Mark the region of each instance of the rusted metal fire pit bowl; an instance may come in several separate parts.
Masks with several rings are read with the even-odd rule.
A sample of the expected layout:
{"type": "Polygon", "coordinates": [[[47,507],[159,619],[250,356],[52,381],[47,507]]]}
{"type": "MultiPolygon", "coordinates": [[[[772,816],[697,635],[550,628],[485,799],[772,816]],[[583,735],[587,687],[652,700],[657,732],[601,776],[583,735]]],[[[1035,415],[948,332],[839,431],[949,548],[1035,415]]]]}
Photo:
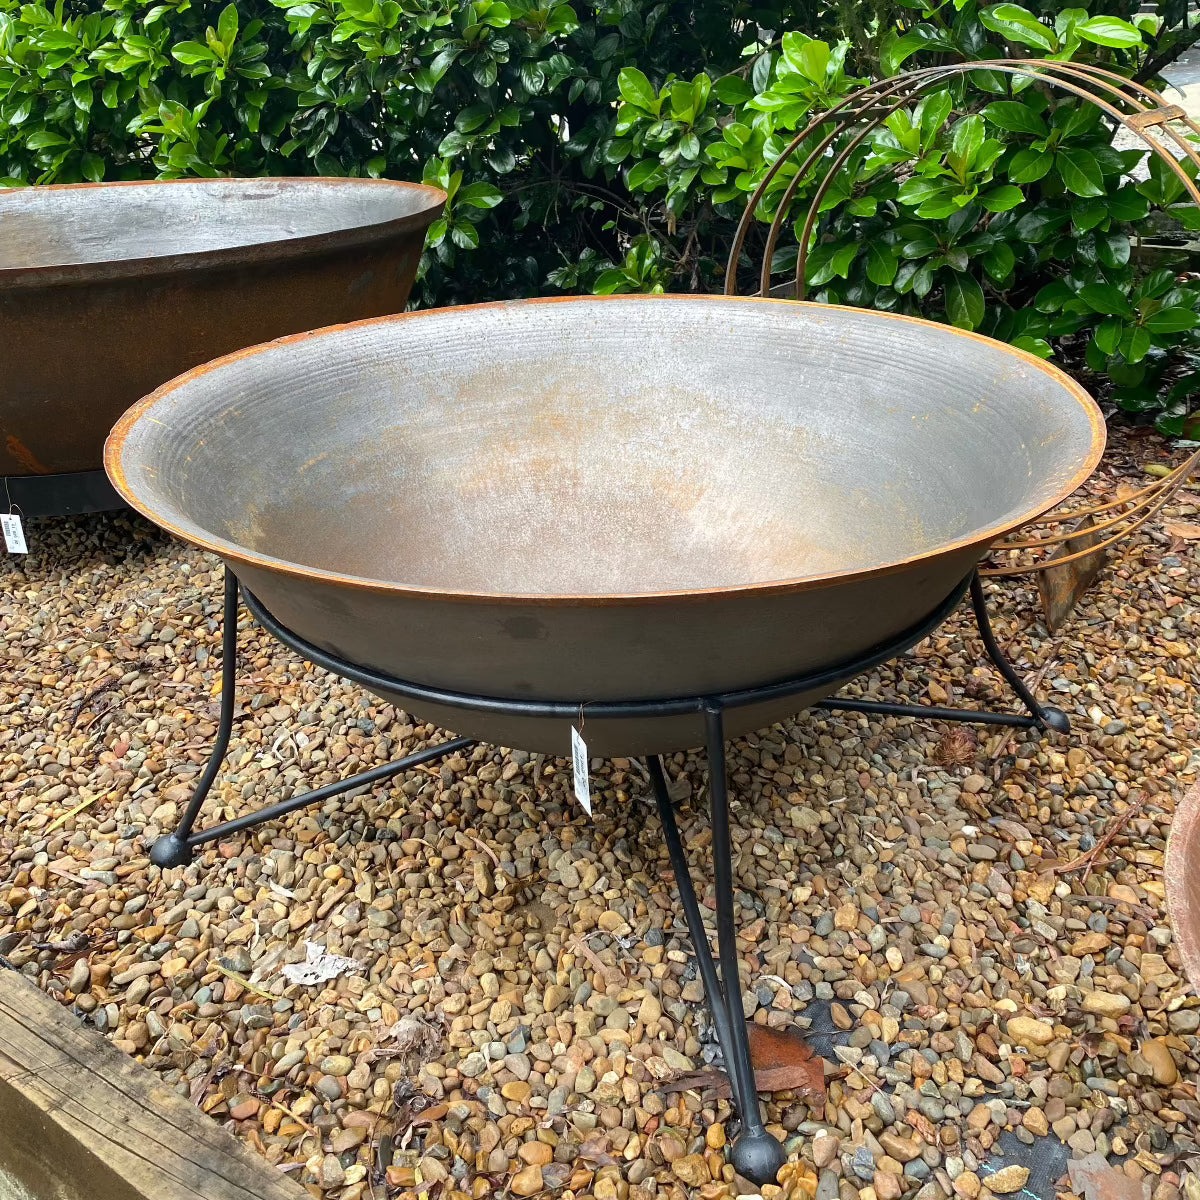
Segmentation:
{"type": "MultiPolygon", "coordinates": [[[[115,486],[134,507],[183,538],[220,554],[268,612],[299,638],[338,657],[420,685],[479,696],[580,702],[593,754],[643,754],[701,744],[704,720],[694,712],[630,721],[589,719],[588,703],[713,694],[791,678],[851,660],[925,622],[962,582],[993,540],[1064,498],[1089,474],[1103,449],[1103,420],[1081,387],[1041,360],[979,336],[919,320],[845,308],[713,295],[527,301],[416,313],[279,340],[198,368],[156,391],[122,418],[107,444],[106,463],[115,486]]],[[[499,744],[565,754],[571,721],[464,710],[432,698],[403,706],[447,728],[499,744]]],[[[846,675],[728,714],[727,734],[757,729],[835,691],[846,675]]]]}
{"type": "Polygon", "coordinates": [[[247,345],[324,325],[402,311],[407,301],[427,228],[442,209],[445,195],[435,188],[389,181],[267,178],[89,184],[0,190],[0,470],[9,500],[30,516],[92,510],[119,504],[102,471],[103,441],[119,415],[148,391],[191,367],[247,345]]]}
{"type": "Polygon", "coordinates": [[[975,566],[992,540],[1059,501],[1088,475],[1103,448],[1103,424],[1092,401],[1064,375],[1027,355],[941,325],[856,310],[769,300],[674,296],[536,301],[432,311],[287,338],[197,369],[161,388],[121,419],[106,446],[106,466],[120,493],[154,521],[226,559],[221,712],[213,752],[175,829],[154,841],[149,858],[164,869],[185,865],[203,845],[471,748],[471,739],[573,756],[575,795],[590,810],[587,755],[643,755],[742,1127],[729,1151],[735,1171],[759,1184],[774,1181],[786,1154],[762,1121],[740,994],[725,740],[828,697],[846,680],[902,652],[941,622],[969,587],[985,651],[1025,705],[1025,713],[918,707],[834,697],[841,708],[1064,731],[1067,715],[1040,705],[993,639],[975,566]],[[297,653],[464,737],[439,740],[396,760],[207,827],[194,827],[234,732],[239,592],[259,622],[297,653]],[[703,744],[708,755],[719,978],[658,752],[703,744]]]}

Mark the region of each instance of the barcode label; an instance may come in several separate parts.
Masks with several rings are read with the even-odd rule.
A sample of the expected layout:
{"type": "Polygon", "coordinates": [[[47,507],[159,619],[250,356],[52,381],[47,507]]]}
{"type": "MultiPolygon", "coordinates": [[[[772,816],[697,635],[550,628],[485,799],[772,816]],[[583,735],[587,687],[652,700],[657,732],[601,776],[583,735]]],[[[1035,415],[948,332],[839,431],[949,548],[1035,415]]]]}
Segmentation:
{"type": "Polygon", "coordinates": [[[18,515],[10,513],[8,514],[0,514],[0,526],[2,526],[5,545],[9,552],[15,554],[24,554],[28,553],[21,520],[18,515]]]}
{"type": "Polygon", "coordinates": [[[571,732],[571,740],[574,792],[576,798],[590,817],[592,813],[592,806],[589,782],[589,763],[586,744],[577,729],[572,725],[571,732]]]}

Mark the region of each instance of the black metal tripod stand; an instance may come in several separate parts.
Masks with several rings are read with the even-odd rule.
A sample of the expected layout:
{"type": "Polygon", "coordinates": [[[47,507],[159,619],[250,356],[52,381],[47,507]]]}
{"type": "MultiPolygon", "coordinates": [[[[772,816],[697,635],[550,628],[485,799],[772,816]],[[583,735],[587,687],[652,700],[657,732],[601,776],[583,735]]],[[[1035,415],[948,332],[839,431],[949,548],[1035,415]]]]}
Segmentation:
{"type": "MultiPolygon", "coordinates": [[[[588,720],[660,716],[689,712],[703,715],[706,739],[717,913],[718,975],[671,802],[660,757],[648,758],[649,773],[683,909],[742,1126],[730,1152],[737,1173],[758,1184],[773,1181],[786,1156],[782,1144],[765,1129],[755,1085],[741,992],[734,918],[734,890],[723,714],[730,709],[807,691],[854,676],[903,652],[943,622],[968,590],[986,652],[1027,709],[1021,714],[831,698],[818,704],[823,708],[1068,732],[1070,720],[1060,710],[1041,705],[1002,654],[991,630],[979,577],[973,572],[925,622],[854,661],[797,679],[718,695],[651,701],[588,703],[588,720]]],[[[245,815],[199,830],[193,828],[226,754],[232,733],[235,700],[239,582],[227,567],[225,575],[221,710],[215,747],[176,829],[155,841],[149,856],[155,865],[166,869],[190,863],[198,846],[472,747],[474,739],[456,738],[245,815]]],[[[511,701],[454,694],[386,676],[340,659],[304,641],[275,620],[250,593],[242,591],[247,606],[261,625],[302,657],[351,680],[420,702],[425,700],[570,721],[579,713],[580,702],[511,701]]]]}

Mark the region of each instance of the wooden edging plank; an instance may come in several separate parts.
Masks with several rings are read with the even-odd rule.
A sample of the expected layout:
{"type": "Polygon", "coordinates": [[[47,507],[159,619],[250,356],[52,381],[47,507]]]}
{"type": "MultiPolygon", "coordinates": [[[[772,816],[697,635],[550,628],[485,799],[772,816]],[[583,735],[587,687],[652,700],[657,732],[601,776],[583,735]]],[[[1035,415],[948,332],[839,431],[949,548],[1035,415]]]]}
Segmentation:
{"type": "Polygon", "coordinates": [[[76,1194],[107,1200],[305,1200],[309,1194],[136,1062],[81,1025],[74,1016],[17,972],[0,968],[0,1165],[48,1172],[54,1177],[38,1181],[41,1195],[76,1194]]]}

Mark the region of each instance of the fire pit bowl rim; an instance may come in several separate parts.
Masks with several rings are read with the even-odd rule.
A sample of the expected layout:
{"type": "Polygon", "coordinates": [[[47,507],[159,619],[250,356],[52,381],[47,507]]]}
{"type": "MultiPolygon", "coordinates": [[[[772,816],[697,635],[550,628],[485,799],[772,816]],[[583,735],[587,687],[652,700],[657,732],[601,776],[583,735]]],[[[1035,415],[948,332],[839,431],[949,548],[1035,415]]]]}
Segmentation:
{"type": "Polygon", "coordinates": [[[220,556],[230,564],[248,566],[303,580],[326,583],[374,594],[475,603],[597,607],[796,593],[894,574],[962,551],[981,549],[1061,503],[1087,480],[1100,460],[1107,439],[1103,415],[1089,392],[1064,372],[1030,353],[985,336],[926,319],[852,306],[759,297],[733,297],[720,294],[666,294],[546,297],[455,306],[386,316],[326,327],[245,348],[202,365],[167,382],[131,407],[117,422],[105,444],[104,465],[113,486],[132,508],[183,540],[220,556]],[[857,567],[796,578],[698,588],[594,594],[495,592],[407,584],[352,575],[304,565],[251,550],[187,521],[180,523],[145,501],[128,480],[121,461],[125,443],[134,426],[160,401],[181,387],[229,364],[287,345],[373,326],[523,306],[578,304],[596,305],[664,302],[724,305],[775,306],[812,312],[847,311],[881,321],[907,322],[952,337],[981,343],[1021,360],[1047,376],[1075,401],[1087,416],[1092,436],[1086,457],[1076,471],[1026,510],[1010,514],[998,524],[912,555],[867,568],[857,567]]]}
{"type": "Polygon", "coordinates": [[[292,176],[233,177],[130,180],[40,185],[12,189],[12,193],[66,193],[100,189],[196,189],[313,186],[329,188],[386,189],[420,202],[391,220],[357,223],[315,234],[236,243],[216,248],[151,255],[25,266],[0,264],[0,288],[13,289],[63,284],[85,284],[141,276],[159,276],[181,271],[250,266],[339,251],[427,227],[445,207],[447,193],[430,185],[385,179],[366,179],[358,177],[292,176]]]}

